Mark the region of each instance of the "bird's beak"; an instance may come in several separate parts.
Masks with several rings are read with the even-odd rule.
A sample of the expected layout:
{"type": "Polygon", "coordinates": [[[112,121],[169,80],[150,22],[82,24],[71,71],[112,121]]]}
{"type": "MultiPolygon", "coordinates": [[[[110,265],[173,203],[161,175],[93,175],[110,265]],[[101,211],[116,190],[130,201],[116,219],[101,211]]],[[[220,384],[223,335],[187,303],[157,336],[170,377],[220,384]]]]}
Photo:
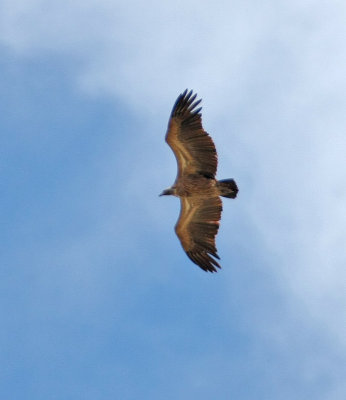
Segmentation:
{"type": "Polygon", "coordinates": [[[163,190],[161,194],[159,196],[167,195],[171,194],[171,190],[170,189],[167,189],[163,190]]]}
{"type": "Polygon", "coordinates": [[[164,192],[161,192],[159,195],[159,197],[164,195],[164,192]]]}

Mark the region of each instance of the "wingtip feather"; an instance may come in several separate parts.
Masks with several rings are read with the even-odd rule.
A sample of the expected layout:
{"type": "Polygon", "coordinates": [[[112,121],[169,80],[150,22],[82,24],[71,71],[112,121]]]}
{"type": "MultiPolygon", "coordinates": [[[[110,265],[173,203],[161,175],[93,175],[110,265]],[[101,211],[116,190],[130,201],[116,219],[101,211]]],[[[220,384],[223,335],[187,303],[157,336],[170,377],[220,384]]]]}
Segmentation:
{"type": "MultiPolygon", "coordinates": [[[[211,257],[212,252],[200,252],[188,251],[186,253],[192,262],[193,262],[206,272],[215,272],[219,271],[216,268],[222,269],[219,263],[211,257]]],[[[216,256],[212,255],[218,259],[221,259],[216,254],[216,256]]]]}

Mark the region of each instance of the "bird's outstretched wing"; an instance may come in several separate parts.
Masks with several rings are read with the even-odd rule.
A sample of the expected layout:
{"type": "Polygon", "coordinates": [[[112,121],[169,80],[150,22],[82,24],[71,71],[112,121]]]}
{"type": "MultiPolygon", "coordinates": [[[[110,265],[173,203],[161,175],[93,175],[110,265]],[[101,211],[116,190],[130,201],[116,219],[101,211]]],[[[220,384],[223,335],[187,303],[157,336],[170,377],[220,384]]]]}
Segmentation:
{"type": "Polygon", "coordinates": [[[166,136],[166,141],[172,149],[177,160],[178,168],[177,178],[187,175],[199,173],[209,178],[215,178],[217,167],[217,153],[212,138],[204,130],[202,126],[201,113],[201,108],[196,108],[202,100],[195,101],[196,96],[192,91],[188,92],[185,90],[177,99],[173,107],[169,121],[166,136]]]}
{"type": "Polygon", "coordinates": [[[176,233],[181,243],[183,248],[190,259],[201,268],[206,271],[213,272],[217,271],[216,267],[222,268],[214,258],[219,259],[215,243],[215,237],[218,232],[222,209],[222,203],[220,197],[202,198],[199,199],[194,197],[181,197],[181,209],[179,218],[175,227],[176,233]]]}

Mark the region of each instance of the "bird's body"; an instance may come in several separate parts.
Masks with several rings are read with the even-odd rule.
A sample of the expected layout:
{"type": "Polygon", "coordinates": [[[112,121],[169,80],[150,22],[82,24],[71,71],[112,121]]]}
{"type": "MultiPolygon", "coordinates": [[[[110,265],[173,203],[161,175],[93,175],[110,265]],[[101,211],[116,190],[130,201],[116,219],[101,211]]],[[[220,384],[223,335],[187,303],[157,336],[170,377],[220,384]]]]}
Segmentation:
{"type": "Polygon", "coordinates": [[[218,196],[219,194],[219,190],[216,185],[216,180],[212,178],[208,178],[202,175],[198,174],[189,174],[178,179],[172,187],[173,191],[173,195],[180,197],[191,197],[192,199],[196,199],[205,197],[218,196]]]}
{"type": "Polygon", "coordinates": [[[219,181],[215,178],[217,167],[217,155],[214,143],[209,135],[202,128],[200,109],[195,108],[202,100],[194,102],[196,95],[192,96],[192,91],[185,90],[178,98],[173,108],[169,121],[166,140],[172,149],[176,157],[178,165],[178,173],[174,185],[170,188],[163,191],[161,195],[173,195],[179,197],[181,202],[181,211],[175,230],[188,257],[205,271],[216,272],[216,267],[221,268],[215,258],[219,259],[215,244],[215,237],[217,233],[222,210],[222,204],[220,196],[235,198],[238,191],[237,185],[233,179],[219,181]]]}

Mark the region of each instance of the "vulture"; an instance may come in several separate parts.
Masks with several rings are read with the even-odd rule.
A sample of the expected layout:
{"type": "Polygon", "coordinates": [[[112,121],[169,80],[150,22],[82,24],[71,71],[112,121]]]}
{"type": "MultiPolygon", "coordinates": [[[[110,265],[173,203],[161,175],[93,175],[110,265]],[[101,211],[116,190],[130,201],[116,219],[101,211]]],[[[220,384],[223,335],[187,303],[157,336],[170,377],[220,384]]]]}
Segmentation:
{"type": "Polygon", "coordinates": [[[222,266],[217,262],[220,258],[217,253],[215,238],[218,232],[222,209],[222,202],[220,196],[234,199],[239,191],[234,179],[216,180],[217,164],[217,154],[213,140],[202,127],[201,110],[198,106],[202,100],[196,100],[196,94],[186,89],[183,93],[179,95],[174,105],[169,119],[167,132],[165,137],[166,141],[173,151],[177,161],[178,170],[176,179],[173,186],[163,191],[160,195],[171,195],[179,197],[181,206],[180,214],[175,227],[175,231],[187,256],[204,271],[215,272],[222,266]]]}

